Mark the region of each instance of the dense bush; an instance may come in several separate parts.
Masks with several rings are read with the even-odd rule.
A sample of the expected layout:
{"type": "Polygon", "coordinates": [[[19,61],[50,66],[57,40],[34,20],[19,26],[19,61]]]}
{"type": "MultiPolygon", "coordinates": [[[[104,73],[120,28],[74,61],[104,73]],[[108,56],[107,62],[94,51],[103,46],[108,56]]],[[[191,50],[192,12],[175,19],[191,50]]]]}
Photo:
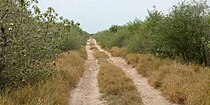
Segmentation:
{"type": "Polygon", "coordinates": [[[12,89],[16,91],[10,91],[12,90],[7,88],[3,94],[0,94],[0,105],[67,105],[69,102],[69,94],[72,89],[76,86],[84,72],[84,67],[86,56],[85,48],[80,49],[82,50],[75,51],[73,50],[59,54],[50,64],[52,66],[57,69],[56,70],[55,74],[49,78],[44,82],[40,82],[35,85],[29,85],[19,89],[12,89]]]}
{"type": "Polygon", "coordinates": [[[201,64],[203,63],[206,64],[206,49],[207,51],[206,44],[210,37],[208,36],[210,33],[209,34],[210,25],[208,21],[209,13],[208,15],[209,10],[208,6],[204,3],[194,2],[192,4],[186,3],[181,3],[177,6],[174,6],[171,11],[163,21],[163,25],[159,28],[164,27],[162,28],[167,30],[158,32],[162,35],[160,37],[162,41],[158,43],[164,43],[162,47],[158,47],[162,49],[165,47],[169,49],[173,49],[166,52],[174,56],[182,56],[182,58],[186,61],[194,61],[201,64]]]}
{"type": "Polygon", "coordinates": [[[137,20],[137,18],[134,22],[130,22],[123,26],[113,26],[108,30],[101,32],[97,33],[95,37],[99,42],[102,46],[110,49],[114,46],[123,47],[127,48],[127,51],[131,52],[140,53],[151,53],[155,55],[160,57],[181,58],[185,62],[190,62],[207,65],[207,63],[210,64],[210,55],[209,53],[210,49],[208,48],[209,44],[210,36],[210,22],[209,7],[205,1],[194,1],[190,2],[182,2],[177,5],[174,5],[169,13],[165,15],[161,12],[155,8],[151,11],[148,11],[148,15],[144,21],[137,20]]]}
{"type": "Polygon", "coordinates": [[[50,72],[50,68],[46,66],[47,62],[57,54],[63,50],[68,50],[77,49],[85,43],[87,37],[87,33],[82,31],[79,27],[79,24],[68,20],[58,16],[58,15],[53,8],[49,7],[45,13],[41,13],[37,5],[38,1],[36,0],[1,0],[0,3],[0,49],[0,88],[2,89],[5,87],[19,87],[29,83],[35,83],[38,81],[42,81],[51,74],[50,72]]]}

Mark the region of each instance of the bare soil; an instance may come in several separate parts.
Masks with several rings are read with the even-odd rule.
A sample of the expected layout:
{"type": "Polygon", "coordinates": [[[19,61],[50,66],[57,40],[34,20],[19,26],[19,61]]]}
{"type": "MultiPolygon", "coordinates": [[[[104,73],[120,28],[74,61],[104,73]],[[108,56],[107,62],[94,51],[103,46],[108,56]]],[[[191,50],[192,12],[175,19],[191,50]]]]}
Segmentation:
{"type": "Polygon", "coordinates": [[[98,84],[97,75],[99,71],[99,69],[98,60],[93,56],[93,52],[90,48],[90,44],[92,40],[88,40],[86,47],[86,50],[88,57],[85,64],[85,69],[84,74],[80,81],[75,89],[72,90],[70,94],[71,94],[70,99],[69,105],[104,105],[105,103],[104,101],[100,100],[101,94],[99,93],[99,89],[98,84]]]}
{"type": "Polygon", "coordinates": [[[163,96],[160,91],[156,89],[149,85],[148,80],[141,75],[137,73],[136,69],[126,63],[126,61],[121,57],[112,57],[110,53],[102,49],[97,43],[95,39],[89,39],[86,46],[86,49],[88,57],[85,64],[85,69],[84,74],[77,86],[76,88],[71,91],[70,101],[69,105],[104,105],[108,103],[100,99],[101,95],[99,91],[97,76],[99,69],[98,61],[94,56],[90,46],[90,43],[94,43],[96,48],[101,52],[103,52],[109,56],[109,62],[119,67],[125,72],[127,77],[133,80],[134,83],[139,93],[141,98],[144,105],[179,105],[169,101],[164,97],[163,96]]]}

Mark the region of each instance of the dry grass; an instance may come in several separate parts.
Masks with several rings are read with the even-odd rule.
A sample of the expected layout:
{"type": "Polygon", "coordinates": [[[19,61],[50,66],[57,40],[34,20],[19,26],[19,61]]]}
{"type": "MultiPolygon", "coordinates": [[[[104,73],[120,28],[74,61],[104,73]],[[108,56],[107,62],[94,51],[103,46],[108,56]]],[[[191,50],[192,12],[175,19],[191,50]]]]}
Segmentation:
{"type": "Polygon", "coordinates": [[[98,62],[99,64],[108,62],[107,59],[109,58],[108,55],[107,55],[103,52],[97,51],[99,50],[94,50],[94,56],[100,61],[98,62]]]}
{"type": "Polygon", "coordinates": [[[110,51],[112,55],[112,56],[119,57],[125,57],[127,54],[127,50],[124,48],[112,47],[112,49],[110,51]]]}
{"type": "Polygon", "coordinates": [[[105,59],[109,58],[108,55],[107,55],[103,52],[97,51],[99,50],[94,50],[94,56],[98,59],[105,59]]]}
{"type": "Polygon", "coordinates": [[[156,88],[159,88],[168,98],[174,102],[181,103],[187,105],[210,105],[210,69],[208,68],[204,68],[200,66],[196,65],[184,65],[168,59],[160,59],[155,57],[151,55],[132,54],[128,54],[126,58],[129,63],[135,66],[138,72],[144,76],[148,77],[149,81],[150,84],[156,88]]]}
{"type": "Polygon", "coordinates": [[[127,63],[133,65],[133,66],[137,66],[139,57],[138,58],[138,54],[129,54],[126,56],[127,62],[127,63]]]}
{"type": "Polygon", "coordinates": [[[79,58],[87,59],[86,49],[85,46],[83,47],[76,52],[80,52],[79,53],[81,57],[79,58]]]}
{"type": "Polygon", "coordinates": [[[100,69],[98,76],[99,85],[100,89],[100,92],[103,93],[103,97],[109,102],[109,105],[141,105],[142,103],[136,88],[134,84],[131,79],[127,78],[124,72],[119,68],[111,64],[107,63],[104,63],[99,66],[101,66],[100,69]]]}
{"type": "Polygon", "coordinates": [[[90,42],[90,49],[93,50],[97,50],[97,48],[93,42],[90,42]]]}
{"type": "Polygon", "coordinates": [[[75,85],[79,80],[82,75],[83,75],[84,69],[84,65],[86,57],[87,57],[85,52],[71,51],[69,52],[64,53],[57,58],[59,59],[56,59],[54,64],[55,64],[56,69],[60,70],[66,79],[68,79],[69,83],[71,86],[75,86],[75,85]],[[68,76],[65,76],[65,74],[68,74],[68,76]]]}
{"type": "Polygon", "coordinates": [[[39,83],[35,85],[26,87],[21,89],[17,89],[16,91],[7,89],[9,90],[4,94],[0,96],[0,105],[67,105],[69,100],[69,92],[76,84],[79,80],[83,73],[84,69],[85,57],[84,52],[80,51],[81,52],[75,51],[70,51],[59,55],[59,56],[52,64],[54,65],[57,70],[55,74],[45,82],[43,83],[39,83]]]}
{"type": "Polygon", "coordinates": [[[97,50],[97,46],[96,48],[95,44],[91,43],[90,45],[90,49],[93,50],[97,50]]]}
{"type": "Polygon", "coordinates": [[[49,80],[44,83],[40,83],[35,86],[28,86],[22,89],[20,89],[16,91],[9,91],[2,96],[0,98],[0,105],[56,105],[66,105],[68,101],[68,98],[69,94],[65,93],[69,91],[69,86],[67,86],[65,85],[69,83],[68,82],[64,80],[65,81],[58,80],[56,77],[55,79],[49,80]]]}

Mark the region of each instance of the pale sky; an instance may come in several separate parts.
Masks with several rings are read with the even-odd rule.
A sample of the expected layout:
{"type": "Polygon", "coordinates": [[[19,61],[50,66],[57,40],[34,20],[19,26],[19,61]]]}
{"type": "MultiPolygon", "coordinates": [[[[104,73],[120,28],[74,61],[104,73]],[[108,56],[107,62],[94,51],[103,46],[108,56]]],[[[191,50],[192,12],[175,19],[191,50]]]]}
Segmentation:
{"type": "MultiPolygon", "coordinates": [[[[167,13],[173,5],[177,5],[178,3],[179,2],[184,0],[39,0],[39,5],[42,11],[46,11],[47,7],[52,6],[56,11],[58,13],[62,16],[71,20],[73,20],[80,23],[81,25],[80,27],[84,30],[90,33],[94,33],[107,29],[112,25],[123,25],[130,21],[132,21],[136,18],[143,20],[147,15],[147,9],[152,10],[154,5],[156,6],[158,10],[162,11],[163,13],[167,13]]],[[[210,4],[210,0],[208,0],[208,5],[210,4]]]]}

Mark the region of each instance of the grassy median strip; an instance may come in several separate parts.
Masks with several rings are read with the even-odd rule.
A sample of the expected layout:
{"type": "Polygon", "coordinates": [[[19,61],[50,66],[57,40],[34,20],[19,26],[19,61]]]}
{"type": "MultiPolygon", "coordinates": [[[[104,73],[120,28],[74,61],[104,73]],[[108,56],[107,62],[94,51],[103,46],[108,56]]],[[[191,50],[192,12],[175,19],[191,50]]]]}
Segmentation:
{"type": "Polygon", "coordinates": [[[108,54],[107,56],[104,52],[101,52],[97,50],[94,51],[94,56],[98,59],[107,59],[108,58],[108,54]]]}
{"type": "Polygon", "coordinates": [[[109,102],[108,104],[111,105],[142,105],[141,98],[140,98],[136,88],[134,84],[131,79],[127,78],[124,72],[119,68],[114,65],[113,65],[109,63],[101,63],[100,66],[100,70],[98,76],[98,80],[101,94],[102,92],[103,94],[103,98],[109,102]]]}

